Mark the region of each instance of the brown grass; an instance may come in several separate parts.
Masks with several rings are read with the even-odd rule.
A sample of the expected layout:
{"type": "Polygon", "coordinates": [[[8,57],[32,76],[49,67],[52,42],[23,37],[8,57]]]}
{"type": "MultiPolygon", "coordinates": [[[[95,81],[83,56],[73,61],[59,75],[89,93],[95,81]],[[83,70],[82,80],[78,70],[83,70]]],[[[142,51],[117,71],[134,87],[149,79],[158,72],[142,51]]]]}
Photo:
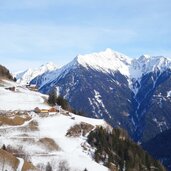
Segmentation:
{"type": "MultiPolygon", "coordinates": [[[[16,150],[13,149],[13,151],[12,150],[11,148],[11,152],[7,151],[5,151],[1,149],[0,150],[0,162],[6,164],[10,165],[14,170],[17,170],[18,164],[19,166],[19,161],[16,157],[15,155],[14,157],[11,153],[12,152],[13,152],[15,151],[16,153],[16,150]]],[[[28,162],[25,161],[23,166],[22,171],[38,171],[38,170],[32,163],[28,162]]],[[[23,158],[21,156],[17,156],[18,157],[19,157],[23,158]]]]}
{"type": "Polygon", "coordinates": [[[34,167],[32,163],[28,162],[24,162],[24,164],[22,170],[23,171],[38,171],[38,170],[35,166],[34,167]]]}
{"type": "Polygon", "coordinates": [[[12,118],[5,116],[0,116],[0,125],[6,125],[15,126],[24,124],[26,120],[27,121],[31,119],[31,118],[27,116],[28,117],[24,116],[26,117],[16,116],[15,116],[12,118]]]}
{"type": "Polygon", "coordinates": [[[73,126],[67,131],[66,136],[73,137],[78,137],[82,135],[84,136],[94,128],[95,127],[90,124],[86,124],[88,123],[81,122],[80,124],[77,124],[73,126]]]}
{"type": "Polygon", "coordinates": [[[19,162],[19,160],[14,156],[8,152],[1,149],[0,150],[0,162],[6,164],[10,165],[14,170],[16,170],[18,166],[19,162]]]}
{"type": "Polygon", "coordinates": [[[60,149],[60,148],[53,139],[45,137],[46,138],[41,138],[38,142],[50,151],[59,151],[60,149]]]}
{"type": "Polygon", "coordinates": [[[21,127],[12,129],[15,130],[16,129],[18,131],[25,132],[25,135],[28,131],[29,132],[39,131],[38,124],[38,122],[34,120],[33,120],[29,123],[28,124],[28,125],[21,127]]]}

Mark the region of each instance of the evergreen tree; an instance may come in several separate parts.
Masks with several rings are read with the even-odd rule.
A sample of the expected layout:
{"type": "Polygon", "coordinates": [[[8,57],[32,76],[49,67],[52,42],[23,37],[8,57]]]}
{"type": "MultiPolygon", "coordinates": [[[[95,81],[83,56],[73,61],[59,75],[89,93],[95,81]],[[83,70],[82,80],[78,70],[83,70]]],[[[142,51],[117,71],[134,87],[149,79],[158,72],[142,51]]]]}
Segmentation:
{"type": "Polygon", "coordinates": [[[57,99],[57,95],[55,89],[52,89],[49,93],[48,103],[53,106],[54,105],[56,104],[57,99]]]}
{"type": "Polygon", "coordinates": [[[69,106],[67,100],[65,100],[62,96],[58,96],[56,99],[56,103],[64,109],[67,110],[69,109],[69,106]]]}
{"type": "Polygon", "coordinates": [[[6,148],[5,144],[3,144],[2,149],[5,150],[6,150],[6,148]]]}
{"type": "Polygon", "coordinates": [[[58,96],[57,98],[56,89],[54,89],[56,88],[52,89],[49,93],[48,103],[53,106],[57,104],[63,108],[63,109],[68,110],[70,109],[69,105],[66,99],[65,100],[62,96],[58,96]]]}
{"type": "Polygon", "coordinates": [[[49,162],[48,163],[46,167],[46,171],[52,171],[52,168],[49,162]]]}
{"type": "Polygon", "coordinates": [[[151,171],[152,166],[156,168],[161,171],[165,171],[165,170],[161,164],[153,159],[139,146],[131,140],[128,137],[127,133],[126,133],[121,129],[113,129],[112,133],[101,127],[100,127],[90,133],[88,137],[88,142],[91,146],[96,148],[96,150],[94,154],[94,158],[97,162],[101,162],[102,161],[106,166],[110,168],[112,162],[113,163],[115,164],[118,169],[119,167],[121,171],[122,170],[126,169],[126,171],[130,171],[134,170],[139,171],[151,171]]]}

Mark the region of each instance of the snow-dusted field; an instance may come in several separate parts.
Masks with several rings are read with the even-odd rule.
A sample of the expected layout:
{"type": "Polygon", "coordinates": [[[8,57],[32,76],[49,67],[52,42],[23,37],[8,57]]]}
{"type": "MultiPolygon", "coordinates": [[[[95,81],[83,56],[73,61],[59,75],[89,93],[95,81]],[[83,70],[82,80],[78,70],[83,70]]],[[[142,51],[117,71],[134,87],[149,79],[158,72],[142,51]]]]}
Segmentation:
{"type": "Polygon", "coordinates": [[[57,112],[54,116],[42,117],[32,113],[33,118],[25,124],[18,126],[13,127],[11,126],[4,126],[0,131],[1,135],[0,140],[0,145],[12,146],[15,149],[22,150],[27,157],[33,164],[33,165],[41,167],[44,170],[48,161],[54,170],[58,168],[59,163],[65,161],[71,170],[78,170],[82,171],[86,168],[90,171],[98,170],[99,171],[107,171],[108,169],[102,165],[95,162],[92,157],[93,149],[90,148],[86,142],[86,136],[74,137],[67,137],[66,134],[70,127],[83,122],[96,126],[98,125],[106,127],[107,125],[103,120],[95,119],[91,119],[71,114],[71,116],[66,116],[57,112]],[[39,140],[44,138],[48,138],[53,139],[55,143],[59,146],[59,150],[50,150],[42,144],[41,145],[39,140]],[[37,122],[38,128],[35,132],[27,129],[25,129],[31,121],[37,122]],[[87,150],[83,150],[83,145],[87,145],[87,150]]]}
{"type": "Polygon", "coordinates": [[[2,86],[0,86],[0,110],[34,110],[35,107],[44,108],[49,108],[49,106],[45,103],[45,99],[47,99],[47,96],[45,95],[39,94],[41,93],[31,91],[24,87],[20,86],[16,83],[8,81],[3,81],[3,83],[0,83],[0,85],[4,85],[2,86]],[[15,87],[16,89],[14,92],[6,89],[4,88],[15,87]]]}

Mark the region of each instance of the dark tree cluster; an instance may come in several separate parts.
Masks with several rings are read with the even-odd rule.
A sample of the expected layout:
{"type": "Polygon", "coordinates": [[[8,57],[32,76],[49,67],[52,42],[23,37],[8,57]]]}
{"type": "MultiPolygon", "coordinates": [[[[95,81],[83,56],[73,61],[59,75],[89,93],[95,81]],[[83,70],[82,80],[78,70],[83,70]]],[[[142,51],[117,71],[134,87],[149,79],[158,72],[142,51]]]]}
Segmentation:
{"type": "Polygon", "coordinates": [[[57,104],[58,105],[62,107],[63,109],[68,110],[70,109],[68,108],[70,108],[68,103],[67,100],[66,100],[61,96],[57,96],[55,89],[53,90],[49,93],[48,103],[53,106],[57,104]]]}
{"type": "Polygon", "coordinates": [[[150,171],[154,170],[151,168],[157,168],[157,170],[161,171],[165,171],[165,169],[159,162],[155,160],[146,152],[138,145],[128,138],[128,136],[124,133],[122,129],[115,129],[114,128],[112,132],[107,131],[107,130],[100,127],[90,133],[88,137],[88,143],[92,146],[96,148],[95,152],[94,157],[97,162],[103,162],[106,166],[110,168],[112,164],[117,167],[113,170],[118,170],[124,171],[122,170],[129,171],[150,171]]]}

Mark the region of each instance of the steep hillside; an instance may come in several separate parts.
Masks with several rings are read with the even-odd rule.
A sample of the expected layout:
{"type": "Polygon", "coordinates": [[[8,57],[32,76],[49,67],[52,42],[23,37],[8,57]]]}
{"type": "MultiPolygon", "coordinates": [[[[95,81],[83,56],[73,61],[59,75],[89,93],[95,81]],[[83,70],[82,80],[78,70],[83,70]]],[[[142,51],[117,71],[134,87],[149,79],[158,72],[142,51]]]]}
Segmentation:
{"type": "MultiPolygon", "coordinates": [[[[6,149],[9,153],[13,153],[17,157],[23,158],[26,161],[30,161],[37,169],[35,170],[40,170],[44,171],[49,164],[52,170],[56,170],[60,167],[65,168],[65,167],[71,170],[83,170],[86,168],[91,171],[96,170],[103,171],[107,171],[108,169],[92,160],[91,153],[91,147],[86,145],[86,136],[81,134],[82,130],[87,133],[97,125],[107,127],[106,123],[102,120],[90,119],[81,117],[71,114],[67,116],[67,112],[63,111],[64,114],[60,113],[56,113],[52,115],[44,114],[37,115],[36,113],[30,112],[26,112],[23,114],[19,110],[17,115],[24,118],[26,117],[30,117],[30,119],[26,121],[21,125],[17,125],[13,126],[5,124],[1,127],[0,131],[1,135],[0,140],[0,144],[1,146],[5,145],[6,149]],[[79,132],[78,136],[72,137],[73,133],[67,136],[67,132],[71,129],[72,126],[81,124],[85,125],[79,132]],[[88,128],[88,132],[86,131],[88,128]],[[87,148],[87,150],[83,148],[87,148]]],[[[9,117],[13,117],[17,114],[7,112],[9,117]]]]}
{"type": "MultiPolygon", "coordinates": [[[[109,167],[113,171],[114,168],[119,168],[123,171],[125,166],[127,171],[138,167],[143,168],[148,171],[155,167],[161,171],[166,171],[159,162],[155,161],[137,145],[130,141],[125,134],[114,129],[114,130],[102,120],[96,119],[92,119],[79,116],[63,111],[51,114],[38,114],[31,112],[27,112],[23,113],[18,110],[18,113],[8,112],[8,117],[12,118],[17,115],[23,118],[29,117],[23,124],[14,126],[1,122],[2,125],[0,131],[1,136],[0,139],[0,146],[4,146],[5,150],[9,153],[14,154],[15,157],[20,158],[20,167],[24,168],[22,158],[26,162],[31,162],[33,168],[30,170],[40,170],[45,171],[48,167],[54,170],[67,169],[72,171],[77,170],[82,171],[86,169],[90,171],[98,170],[99,171],[107,171],[109,167]],[[137,153],[137,157],[132,160],[132,154],[137,153]],[[104,130],[101,134],[98,130],[104,130]],[[121,154],[125,154],[125,157],[121,154]]],[[[16,160],[11,159],[13,163],[16,160]]]]}
{"type": "Polygon", "coordinates": [[[96,148],[94,155],[95,160],[98,162],[102,162],[112,170],[117,170],[136,171],[155,170],[159,170],[161,171],[166,169],[159,163],[159,162],[152,159],[147,152],[143,151],[140,147],[131,140],[129,139],[127,135],[123,130],[119,129],[113,129],[111,133],[107,131],[101,127],[102,128],[98,128],[90,133],[88,137],[88,141],[92,146],[96,148]]]}
{"type": "Polygon", "coordinates": [[[108,74],[91,69],[88,70],[81,66],[78,67],[71,70],[67,73],[65,73],[65,77],[61,77],[54,80],[48,84],[40,88],[40,91],[48,93],[50,89],[48,88],[54,84],[58,93],[66,98],[70,104],[73,108],[79,111],[84,111],[87,117],[103,118],[107,120],[111,124],[116,126],[124,125],[124,128],[128,129],[132,123],[129,122],[129,114],[131,111],[131,102],[130,104],[131,96],[131,92],[128,87],[128,83],[126,77],[122,75],[118,72],[119,73],[114,73],[108,74]]]}
{"type": "Polygon", "coordinates": [[[12,80],[13,78],[8,69],[1,65],[0,66],[0,80],[3,79],[7,79],[12,80]]]}
{"type": "Polygon", "coordinates": [[[166,166],[169,171],[171,171],[171,145],[170,147],[171,141],[171,129],[170,129],[166,131],[165,131],[160,134],[159,134],[154,138],[147,142],[148,143],[143,144],[143,148],[148,151],[149,151],[149,152],[152,156],[158,160],[159,160],[166,166]]]}

